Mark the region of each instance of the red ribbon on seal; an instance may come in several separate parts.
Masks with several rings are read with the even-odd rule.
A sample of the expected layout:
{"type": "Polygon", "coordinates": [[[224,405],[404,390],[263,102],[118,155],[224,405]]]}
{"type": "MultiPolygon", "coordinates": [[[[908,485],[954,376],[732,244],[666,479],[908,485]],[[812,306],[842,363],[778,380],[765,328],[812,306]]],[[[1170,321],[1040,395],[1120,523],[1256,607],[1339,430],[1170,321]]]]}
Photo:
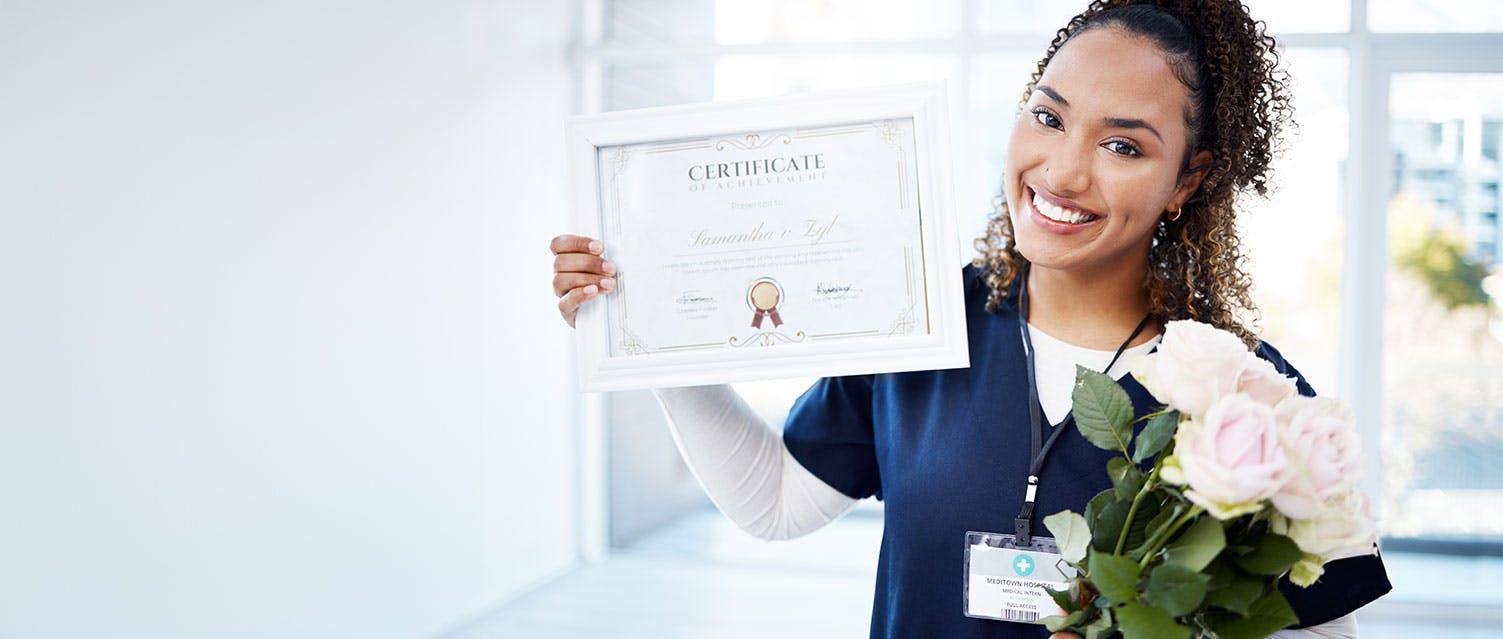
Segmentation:
{"type": "Polygon", "coordinates": [[[758,309],[755,312],[751,327],[760,329],[764,316],[768,316],[772,321],[775,328],[779,326],[783,323],[778,313],[776,308],[768,310],[758,309]]]}

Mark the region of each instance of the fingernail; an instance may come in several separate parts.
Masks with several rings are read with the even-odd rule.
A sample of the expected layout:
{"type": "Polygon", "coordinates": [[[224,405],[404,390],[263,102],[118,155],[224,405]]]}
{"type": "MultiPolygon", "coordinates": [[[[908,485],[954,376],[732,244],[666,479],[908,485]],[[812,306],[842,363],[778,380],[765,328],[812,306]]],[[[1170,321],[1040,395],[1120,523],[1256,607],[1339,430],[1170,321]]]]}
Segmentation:
{"type": "Polygon", "coordinates": [[[617,268],[612,262],[606,261],[602,263],[602,271],[607,274],[613,274],[617,272],[617,268]]]}
{"type": "Polygon", "coordinates": [[[591,241],[588,246],[590,251],[595,254],[599,254],[603,249],[603,245],[598,241],[591,241]]]}
{"type": "Polygon", "coordinates": [[[605,278],[600,281],[600,289],[603,291],[609,291],[613,289],[615,285],[615,280],[610,278],[605,278]]]}
{"type": "Polygon", "coordinates": [[[586,297],[595,295],[597,292],[597,287],[594,285],[589,285],[584,288],[584,293],[586,297]]]}

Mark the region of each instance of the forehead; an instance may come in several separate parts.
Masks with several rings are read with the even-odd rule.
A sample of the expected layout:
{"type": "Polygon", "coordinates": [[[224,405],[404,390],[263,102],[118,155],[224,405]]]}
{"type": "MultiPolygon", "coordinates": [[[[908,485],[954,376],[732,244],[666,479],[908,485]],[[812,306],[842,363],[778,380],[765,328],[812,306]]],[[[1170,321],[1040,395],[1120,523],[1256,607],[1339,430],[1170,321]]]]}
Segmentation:
{"type": "Polygon", "coordinates": [[[1189,90],[1176,76],[1167,58],[1152,41],[1114,27],[1094,29],[1071,38],[1054,56],[1040,78],[1039,84],[1050,86],[1069,102],[1069,110],[1077,119],[1083,116],[1095,119],[1107,117],[1144,119],[1166,136],[1185,136],[1185,115],[1190,102],[1189,90]]]}

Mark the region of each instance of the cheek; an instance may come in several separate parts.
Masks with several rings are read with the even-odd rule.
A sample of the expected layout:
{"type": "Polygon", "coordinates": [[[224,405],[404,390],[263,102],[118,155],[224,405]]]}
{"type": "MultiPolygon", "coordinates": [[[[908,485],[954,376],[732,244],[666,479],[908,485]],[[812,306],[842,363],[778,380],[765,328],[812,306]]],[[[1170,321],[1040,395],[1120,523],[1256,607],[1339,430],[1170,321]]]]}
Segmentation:
{"type": "Polygon", "coordinates": [[[1028,125],[1027,121],[1020,121],[1009,137],[1003,177],[1003,184],[1013,223],[1014,232],[1019,233],[1026,224],[1020,223],[1020,218],[1026,217],[1027,211],[1025,180],[1039,179],[1039,171],[1049,151],[1048,142],[1022,129],[1028,125]]]}
{"type": "Polygon", "coordinates": [[[1167,178],[1161,173],[1144,171],[1121,174],[1103,179],[1102,191],[1106,196],[1108,206],[1116,215],[1117,220],[1137,231],[1151,231],[1174,192],[1173,178],[1167,178]]]}
{"type": "MultiPolygon", "coordinates": [[[[1022,134],[1015,128],[1009,137],[1004,164],[1003,184],[1010,205],[1018,204],[1022,195],[1021,175],[1029,163],[1027,159],[1027,143],[1022,138],[1022,134]]],[[[1022,122],[1017,125],[1022,127],[1022,122]]]]}

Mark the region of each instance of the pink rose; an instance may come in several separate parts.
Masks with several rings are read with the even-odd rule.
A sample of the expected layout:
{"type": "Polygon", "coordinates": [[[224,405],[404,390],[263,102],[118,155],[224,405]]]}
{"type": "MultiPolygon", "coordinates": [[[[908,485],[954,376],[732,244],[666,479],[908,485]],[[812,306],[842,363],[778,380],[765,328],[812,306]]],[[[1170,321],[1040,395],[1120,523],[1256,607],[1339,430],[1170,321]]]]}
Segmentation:
{"type": "Polygon", "coordinates": [[[1334,399],[1295,396],[1286,400],[1275,409],[1275,415],[1281,426],[1281,439],[1291,462],[1285,472],[1285,485],[1270,499],[1277,509],[1293,520],[1314,517],[1323,507],[1323,502],[1349,490],[1360,479],[1361,461],[1360,441],[1349,409],[1334,399]]]}
{"type": "Polygon", "coordinates": [[[1297,394],[1295,379],[1280,374],[1272,363],[1249,352],[1246,357],[1246,365],[1238,379],[1238,389],[1266,405],[1275,406],[1286,399],[1297,394]]]}
{"type": "Polygon", "coordinates": [[[1228,519],[1261,509],[1265,501],[1281,488],[1288,460],[1279,439],[1279,428],[1272,409],[1246,394],[1229,394],[1214,402],[1205,413],[1204,418],[1181,423],[1173,456],[1177,465],[1171,480],[1181,478],[1187,486],[1186,497],[1219,519],[1228,519]]]}
{"type": "Polygon", "coordinates": [[[1193,418],[1203,415],[1216,399],[1235,392],[1243,372],[1248,366],[1249,351],[1235,335],[1203,323],[1187,320],[1177,320],[1166,324],[1164,335],[1157,351],[1134,362],[1131,370],[1141,384],[1158,400],[1193,418]]]}

